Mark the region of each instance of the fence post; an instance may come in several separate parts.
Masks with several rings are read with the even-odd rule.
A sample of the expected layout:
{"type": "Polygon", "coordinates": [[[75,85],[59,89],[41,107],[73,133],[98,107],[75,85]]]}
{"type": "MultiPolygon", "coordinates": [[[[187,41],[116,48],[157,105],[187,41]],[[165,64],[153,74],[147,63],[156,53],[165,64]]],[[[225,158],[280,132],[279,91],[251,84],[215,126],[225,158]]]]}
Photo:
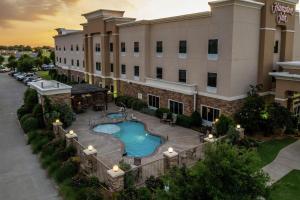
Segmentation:
{"type": "Polygon", "coordinates": [[[240,137],[238,138],[243,139],[244,139],[244,135],[245,129],[240,126],[242,125],[237,125],[236,127],[236,131],[240,132],[239,133],[239,134],[240,137]]]}
{"type": "Polygon", "coordinates": [[[53,125],[53,132],[55,136],[55,137],[59,137],[60,135],[60,133],[59,132],[62,127],[63,123],[62,125],[62,121],[61,123],[60,120],[57,119],[52,125],[53,125]]]}
{"type": "Polygon", "coordinates": [[[76,133],[74,131],[70,130],[69,133],[65,134],[66,141],[66,145],[69,146],[73,144],[73,140],[74,140],[78,141],[78,137],[76,133]]]}
{"type": "Polygon", "coordinates": [[[111,190],[116,191],[120,191],[124,189],[124,178],[125,172],[122,170],[116,165],[112,167],[114,168],[113,169],[107,170],[108,178],[108,184],[111,190]]]}
{"type": "Polygon", "coordinates": [[[163,155],[165,159],[165,166],[164,164],[165,169],[164,169],[165,171],[175,166],[178,166],[179,164],[179,160],[178,153],[173,150],[174,149],[170,147],[168,150],[168,151],[163,152],[163,155]]]}
{"type": "Polygon", "coordinates": [[[83,150],[84,158],[83,162],[82,163],[82,167],[85,172],[89,174],[91,174],[97,169],[97,165],[95,157],[97,156],[97,151],[94,147],[90,145],[88,148],[83,150]]]}

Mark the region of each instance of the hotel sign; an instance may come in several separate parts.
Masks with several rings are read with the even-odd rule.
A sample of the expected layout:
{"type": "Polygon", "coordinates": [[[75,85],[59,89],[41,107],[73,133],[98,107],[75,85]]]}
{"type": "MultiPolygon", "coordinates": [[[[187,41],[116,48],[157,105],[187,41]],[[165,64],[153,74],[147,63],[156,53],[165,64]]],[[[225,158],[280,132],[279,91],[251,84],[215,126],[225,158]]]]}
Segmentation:
{"type": "Polygon", "coordinates": [[[275,2],[272,6],[272,13],[277,15],[276,19],[278,24],[283,23],[287,23],[288,21],[288,15],[293,16],[295,12],[295,9],[291,7],[287,6],[284,5],[278,2],[275,2]]]}

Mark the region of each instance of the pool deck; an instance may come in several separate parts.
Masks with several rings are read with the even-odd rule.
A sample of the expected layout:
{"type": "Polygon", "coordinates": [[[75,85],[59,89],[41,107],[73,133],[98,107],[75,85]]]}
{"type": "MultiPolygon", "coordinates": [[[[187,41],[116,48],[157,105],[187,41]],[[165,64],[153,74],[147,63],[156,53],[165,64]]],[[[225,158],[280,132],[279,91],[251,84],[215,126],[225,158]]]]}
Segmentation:
{"type": "MultiPolygon", "coordinates": [[[[133,163],[133,159],[126,157],[122,157],[123,151],[123,143],[119,140],[110,135],[104,134],[95,134],[91,129],[91,124],[98,124],[110,122],[114,121],[105,117],[107,113],[118,112],[119,108],[113,104],[109,104],[108,111],[102,112],[97,112],[90,110],[84,113],[76,115],[77,119],[68,130],[74,130],[78,136],[79,142],[85,146],[92,145],[96,148],[98,153],[97,156],[102,160],[109,166],[119,163],[122,159],[129,163],[133,163]]],[[[155,117],[148,115],[129,109],[127,109],[128,116],[134,115],[137,119],[139,121],[143,122],[151,133],[161,136],[168,139],[165,143],[160,146],[155,153],[148,157],[142,157],[142,164],[143,164],[159,159],[163,157],[163,152],[167,151],[168,147],[173,147],[174,150],[178,152],[189,149],[195,146],[200,144],[199,132],[189,129],[178,126],[170,126],[169,124],[161,123],[159,119],[155,117]]]]}

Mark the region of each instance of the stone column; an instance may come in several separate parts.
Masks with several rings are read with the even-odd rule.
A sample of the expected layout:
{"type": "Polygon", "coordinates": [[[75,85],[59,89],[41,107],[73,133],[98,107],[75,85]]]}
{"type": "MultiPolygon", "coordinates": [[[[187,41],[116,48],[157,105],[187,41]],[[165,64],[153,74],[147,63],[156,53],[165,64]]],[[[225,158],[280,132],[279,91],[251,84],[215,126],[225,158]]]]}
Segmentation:
{"type": "Polygon", "coordinates": [[[60,133],[59,132],[62,127],[63,123],[58,120],[57,120],[52,124],[53,126],[53,132],[55,136],[56,137],[60,137],[60,133]]]}
{"type": "Polygon", "coordinates": [[[87,149],[83,150],[84,158],[81,164],[82,164],[82,168],[87,174],[91,174],[96,171],[97,167],[97,164],[95,158],[97,155],[97,150],[91,146],[90,145],[87,149]]]}
{"type": "Polygon", "coordinates": [[[94,61],[93,56],[94,52],[93,37],[92,35],[88,35],[88,67],[89,71],[88,69],[89,76],[88,74],[89,78],[89,84],[93,84],[94,82],[93,78],[94,79],[92,74],[94,73],[94,61]]]}
{"type": "Polygon", "coordinates": [[[113,169],[109,169],[111,170],[107,170],[108,178],[108,184],[111,190],[114,191],[120,191],[124,189],[124,178],[125,172],[123,170],[119,169],[116,171],[113,169]]]}
{"type": "Polygon", "coordinates": [[[245,135],[244,133],[245,129],[240,127],[239,128],[239,124],[236,128],[236,130],[239,134],[239,138],[240,140],[244,139],[245,135]]]}
{"type": "Polygon", "coordinates": [[[70,131],[70,132],[65,135],[66,139],[66,145],[68,146],[72,145],[74,140],[78,141],[78,137],[76,133],[70,131]]]}
{"type": "Polygon", "coordinates": [[[163,154],[163,155],[165,159],[165,171],[172,168],[173,167],[178,166],[179,164],[179,158],[178,153],[174,151],[170,152],[171,151],[165,151],[163,154]]]}

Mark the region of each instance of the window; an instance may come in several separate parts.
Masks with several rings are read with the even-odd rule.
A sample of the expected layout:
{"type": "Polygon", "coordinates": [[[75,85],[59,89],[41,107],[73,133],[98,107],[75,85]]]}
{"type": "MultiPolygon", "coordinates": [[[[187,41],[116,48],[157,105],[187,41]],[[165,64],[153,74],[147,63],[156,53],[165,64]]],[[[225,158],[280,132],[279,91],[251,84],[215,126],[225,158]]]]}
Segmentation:
{"type": "Polygon", "coordinates": [[[56,50],[58,50],[58,46],[56,44],[56,50]]]}
{"type": "Polygon", "coordinates": [[[207,84],[208,87],[217,87],[217,73],[208,73],[207,84]]]}
{"type": "Polygon", "coordinates": [[[97,71],[101,71],[101,63],[100,62],[96,62],[96,69],[97,71]]]}
{"type": "Polygon", "coordinates": [[[277,40],[276,39],[274,49],[274,53],[279,53],[279,41],[277,40]]]}
{"type": "Polygon", "coordinates": [[[186,70],[179,70],[179,82],[187,83],[186,82],[186,70]]]}
{"type": "Polygon", "coordinates": [[[186,40],[183,40],[179,41],[179,53],[184,54],[188,53],[187,52],[187,41],[186,40]]]}
{"type": "Polygon", "coordinates": [[[77,64],[76,62],[77,67],[79,67],[79,60],[77,60],[77,64]]]}
{"type": "Polygon", "coordinates": [[[85,66],[85,61],[83,60],[82,65],[83,69],[85,66]]]}
{"type": "Polygon", "coordinates": [[[101,43],[96,43],[95,46],[95,50],[96,52],[100,52],[101,51],[100,44],[101,43]]]}
{"type": "Polygon", "coordinates": [[[73,51],[73,45],[71,45],[71,51],[73,51]]]}
{"type": "Polygon", "coordinates": [[[160,101],[159,103],[159,97],[152,95],[148,95],[148,106],[152,108],[157,108],[157,110],[160,106],[159,105],[160,101]]]}
{"type": "Polygon", "coordinates": [[[139,53],[139,42],[134,42],[134,53],[139,53]]]}
{"type": "Polygon", "coordinates": [[[63,48],[64,51],[66,51],[65,45],[63,48]]]}
{"type": "Polygon", "coordinates": [[[161,41],[157,41],[156,46],[156,52],[158,53],[162,53],[163,51],[163,42],[161,41]]]}
{"type": "Polygon", "coordinates": [[[126,65],[122,64],[121,67],[121,74],[126,74],[126,65]]]}
{"type": "Polygon", "coordinates": [[[61,51],[61,47],[59,47],[59,51],[61,51]]]}
{"type": "Polygon", "coordinates": [[[110,85],[110,91],[114,93],[114,85],[110,85]]]}
{"type": "Polygon", "coordinates": [[[200,107],[202,108],[201,111],[202,109],[201,113],[202,119],[210,122],[214,122],[215,120],[219,118],[220,114],[220,110],[218,109],[213,108],[205,106],[200,107]]]}
{"type": "Polygon", "coordinates": [[[72,67],[74,64],[74,60],[72,58],[71,63],[72,67]]]}
{"type": "Polygon", "coordinates": [[[111,72],[114,72],[114,64],[112,63],[110,64],[111,72]]]}
{"type": "Polygon", "coordinates": [[[79,51],[79,47],[80,46],[76,45],[76,51],[79,51]]]}
{"type": "Polygon", "coordinates": [[[134,76],[139,77],[139,66],[134,66],[134,76]]]}
{"type": "Polygon", "coordinates": [[[182,115],[183,113],[183,103],[178,102],[171,100],[169,100],[169,108],[172,113],[178,114],[182,115]]]}
{"type": "Polygon", "coordinates": [[[110,43],[110,52],[113,52],[113,43],[110,43]]]}
{"type": "Polygon", "coordinates": [[[61,63],[61,58],[59,58],[59,62],[61,63]]]}
{"type": "Polygon", "coordinates": [[[68,63],[67,62],[65,57],[64,60],[64,64],[68,63]]]}
{"type": "Polygon", "coordinates": [[[121,42],[121,52],[126,52],[126,46],[125,42],[121,42]]]}
{"type": "Polygon", "coordinates": [[[82,46],[82,51],[84,51],[84,43],[82,46]]]}
{"type": "Polygon", "coordinates": [[[59,58],[57,56],[56,59],[57,63],[59,60],[59,58]]]}
{"type": "Polygon", "coordinates": [[[156,70],[156,78],[158,79],[162,79],[163,77],[163,69],[161,67],[157,67],[156,70]]]}
{"type": "Polygon", "coordinates": [[[210,39],[208,43],[208,54],[218,54],[218,39],[210,39]]]}

